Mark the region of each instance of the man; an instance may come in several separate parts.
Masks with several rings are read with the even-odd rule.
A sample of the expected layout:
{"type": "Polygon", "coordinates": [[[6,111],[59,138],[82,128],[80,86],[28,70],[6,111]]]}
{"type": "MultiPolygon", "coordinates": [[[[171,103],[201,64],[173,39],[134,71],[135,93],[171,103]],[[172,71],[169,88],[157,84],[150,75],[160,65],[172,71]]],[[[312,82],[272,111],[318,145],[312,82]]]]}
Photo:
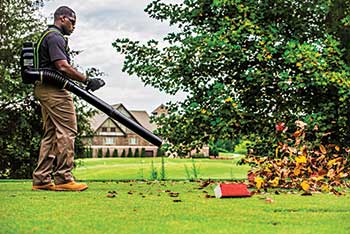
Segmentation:
{"type": "MultiPolygon", "coordinates": [[[[75,183],[72,173],[74,158],[74,142],[77,132],[77,126],[76,115],[71,94],[67,90],[59,88],[49,84],[40,82],[35,85],[34,94],[39,100],[41,105],[44,128],[44,134],[41,143],[38,164],[33,173],[33,190],[75,191],[83,191],[89,187],[83,183],[75,183]],[[52,182],[51,173],[53,176],[54,183],[52,182]]],[[[95,90],[104,85],[103,80],[87,78],[71,66],[68,50],[67,42],[64,36],[68,36],[74,31],[76,20],[76,16],[74,11],[68,7],[62,6],[57,9],[54,14],[54,25],[50,25],[48,29],[43,34],[38,43],[39,60],[38,62],[39,68],[48,68],[57,70],[72,79],[85,83],[88,89],[95,90]]]]}

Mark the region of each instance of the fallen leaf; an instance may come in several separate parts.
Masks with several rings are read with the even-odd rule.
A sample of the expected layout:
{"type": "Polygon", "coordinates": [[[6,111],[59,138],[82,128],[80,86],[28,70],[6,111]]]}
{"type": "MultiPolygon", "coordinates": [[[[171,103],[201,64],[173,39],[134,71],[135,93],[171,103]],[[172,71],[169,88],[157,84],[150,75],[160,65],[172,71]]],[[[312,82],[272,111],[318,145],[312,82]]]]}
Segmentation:
{"type": "Polygon", "coordinates": [[[179,193],[177,192],[170,192],[169,195],[171,197],[178,197],[179,195],[179,193]]]}
{"type": "Polygon", "coordinates": [[[256,177],[254,180],[254,181],[256,184],[257,189],[259,190],[262,186],[264,182],[264,180],[260,177],[256,177]]]}
{"type": "Polygon", "coordinates": [[[266,198],[265,201],[267,203],[273,203],[275,201],[271,198],[266,198]]]}
{"type": "Polygon", "coordinates": [[[307,161],[306,157],[303,155],[300,156],[295,158],[296,162],[299,163],[306,163],[307,161]]]}
{"type": "Polygon", "coordinates": [[[276,177],[272,180],[268,182],[274,187],[277,187],[279,184],[279,179],[280,178],[276,177]]]}
{"type": "Polygon", "coordinates": [[[322,145],[319,146],[321,147],[319,147],[322,154],[327,154],[327,152],[326,148],[322,145]]]}
{"type": "Polygon", "coordinates": [[[113,198],[117,195],[109,193],[105,196],[108,198],[113,198]]]}
{"type": "Polygon", "coordinates": [[[202,187],[202,189],[208,186],[208,184],[209,186],[211,182],[210,178],[209,180],[203,182],[200,186],[201,189],[202,187]]]}
{"type": "Polygon", "coordinates": [[[305,191],[308,191],[310,189],[310,185],[305,181],[304,180],[301,184],[301,188],[305,191]]]}

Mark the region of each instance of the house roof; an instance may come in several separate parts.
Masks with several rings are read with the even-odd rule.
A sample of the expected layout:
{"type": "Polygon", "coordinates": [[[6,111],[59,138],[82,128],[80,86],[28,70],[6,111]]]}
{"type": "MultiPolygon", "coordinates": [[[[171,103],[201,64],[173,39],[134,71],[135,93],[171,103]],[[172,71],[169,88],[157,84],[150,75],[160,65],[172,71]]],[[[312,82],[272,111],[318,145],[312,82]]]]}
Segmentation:
{"type": "MultiPolygon", "coordinates": [[[[156,125],[150,123],[150,119],[149,116],[146,111],[130,111],[125,108],[122,104],[116,104],[111,106],[115,109],[116,109],[121,112],[126,112],[129,116],[130,114],[131,119],[145,128],[150,131],[154,131],[156,129],[156,125]]],[[[99,112],[90,120],[91,127],[93,131],[97,131],[105,121],[109,118],[110,118],[107,114],[100,112],[99,112]]],[[[117,124],[118,125],[123,125],[118,122],[111,118],[113,122],[117,124]]],[[[122,113],[122,114],[126,114],[125,113],[122,113]]]]}
{"type": "Polygon", "coordinates": [[[168,112],[167,107],[163,104],[162,104],[159,106],[151,112],[153,116],[154,115],[167,114],[168,112]]]}
{"type": "Polygon", "coordinates": [[[141,125],[147,129],[152,132],[155,130],[156,130],[156,125],[152,123],[150,123],[150,118],[147,112],[145,111],[134,111],[132,110],[130,111],[132,114],[141,125]]]}

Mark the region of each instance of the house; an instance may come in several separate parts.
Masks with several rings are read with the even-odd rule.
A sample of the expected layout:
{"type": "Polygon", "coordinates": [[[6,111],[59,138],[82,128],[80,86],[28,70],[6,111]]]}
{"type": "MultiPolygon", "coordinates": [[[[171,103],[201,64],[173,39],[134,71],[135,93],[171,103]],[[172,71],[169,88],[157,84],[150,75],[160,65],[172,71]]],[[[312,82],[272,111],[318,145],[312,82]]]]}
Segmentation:
{"type": "MultiPolygon", "coordinates": [[[[102,112],[98,112],[90,121],[91,127],[94,133],[92,137],[84,139],[84,145],[92,150],[92,157],[98,157],[99,151],[102,151],[102,155],[105,156],[108,148],[111,156],[116,149],[120,157],[123,151],[127,154],[131,148],[133,156],[138,149],[140,155],[143,150],[144,152],[144,156],[157,156],[158,147],[150,143],[126,127],[102,112]]],[[[150,117],[146,111],[138,111],[128,110],[123,104],[117,104],[112,106],[114,108],[135,122],[152,132],[157,128],[155,124],[150,123],[150,117]]],[[[162,114],[167,114],[166,106],[162,104],[153,111],[152,112],[152,116],[158,116],[162,114]]],[[[205,146],[199,152],[205,156],[209,156],[209,147],[205,146]]],[[[192,150],[191,155],[198,153],[192,150]]]]}
{"type": "MultiPolygon", "coordinates": [[[[157,154],[158,147],[150,143],[123,125],[108,116],[104,113],[100,112],[91,119],[90,125],[94,133],[92,138],[86,138],[84,143],[92,150],[92,157],[97,157],[99,150],[102,150],[102,154],[105,155],[108,148],[111,156],[115,150],[117,150],[119,157],[124,150],[127,154],[131,148],[133,155],[138,148],[139,154],[143,151],[145,152],[145,156],[156,156],[157,154]]],[[[150,123],[150,118],[146,111],[130,111],[121,104],[117,104],[112,106],[114,108],[135,122],[152,132],[156,129],[155,125],[150,123]]]]}
{"type": "Polygon", "coordinates": [[[155,116],[160,116],[162,114],[167,115],[168,113],[168,111],[165,105],[163,104],[162,104],[158,107],[153,111],[152,110],[152,115],[155,116]]]}

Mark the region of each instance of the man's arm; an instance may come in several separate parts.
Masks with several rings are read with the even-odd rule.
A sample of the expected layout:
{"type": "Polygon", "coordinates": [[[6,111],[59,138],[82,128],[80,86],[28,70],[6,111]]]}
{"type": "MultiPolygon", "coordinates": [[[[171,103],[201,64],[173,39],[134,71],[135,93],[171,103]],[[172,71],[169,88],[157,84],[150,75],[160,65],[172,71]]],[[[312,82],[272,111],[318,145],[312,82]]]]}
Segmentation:
{"type": "Polygon", "coordinates": [[[60,71],[64,72],[65,74],[69,76],[69,78],[85,83],[86,83],[87,79],[83,74],[79,72],[75,69],[65,60],[58,60],[54,62],[55,67],[60,71]]]}
{"type": "Polygon", "coordinates": [[[65,74],[69,76],[69,78],[85,83],[86,85],[87,90],[95,91],[96,90],[105,85],[105,83],[102,79],[98,78],[88,78],[86,77],[75,69],[65,60],[58,60],[54,62],[55,67],[60,71],[64,72],[65,74]]]}

